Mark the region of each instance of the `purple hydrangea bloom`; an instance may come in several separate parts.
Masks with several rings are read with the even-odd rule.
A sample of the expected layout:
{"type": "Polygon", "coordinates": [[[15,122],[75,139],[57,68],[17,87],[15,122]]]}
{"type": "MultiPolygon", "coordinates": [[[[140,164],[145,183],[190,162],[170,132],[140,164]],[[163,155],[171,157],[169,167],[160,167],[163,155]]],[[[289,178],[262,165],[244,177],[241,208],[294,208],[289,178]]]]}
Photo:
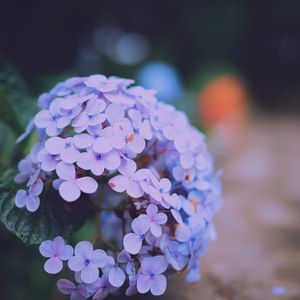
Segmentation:
{"type": "Polygon", "coordinates": [[[124,249],[118,254],[117,261],[122,264],[126,264],[125,271],[126,269],[127,274],[132,275],[133,273],[134,275],[136,270],[135,269],[134,260],[128,252],[124,249]]]}
{"type": "Polygon", "coordinates": [[[131,160],[127,159],[123,159],[123,160],[120,167],[119,168],[121,175],[118,175],[111,179],[109,182],[110,187],[114,190],[118,192],[122,192],[126,191],[129,195],[136,198],[141,197],[144,193],[139,183],[139,181],[143,180],[147,174],[147,170],[143,170],[136,171],[137,167],[135,162],[131,160]]]}
{"type": "Polygon", "coordinates": [[[128,113],[132,121],[132,126],[127,134],[128,148],[135,153],[141,153],[144,149],[146,144],[145,140],[150,140],[152,137],[152,133],[151,129],[150,122],[149,120],[142,120],[142,116],[140,112],[136,110],[132,109],[128,113]]]}
{"type": "Polygon", "coordinates": [[[85,130],[90,126],[95,126],[105,121],[106,117],[106,116],[103,112],[106,106],[105,101],[101,100],[96,97],[89,99],[87,102],[84,110],[74,118],[72,122],[72,126],[75,128],[75,132],[81,132],[85,130]]]}
{"type": "Polygon", "coordinates": [[[184,243],[180,243],[176,241],[170,241],[167,247],[166,248],[166,257],[168,261],[172,266],[175,270],[180,271],[186,266],[189,260],[189,256],[190,252],[188,244],[184,243]]]}
{"type": "Polygon", "coordinates": [[[49,258],[46,262],[44,266],[45,271],[50,274],[54,274],[58,273],[62,270],[63,266],[62,260],[63,261],[65,261],[70,259],[73,255],[73,249],[70,245],[66,245],[64,240],[62,237],[58,236],[53,241],[51,240],[47,240],[42,242],[39,248],[40,253],[45,257],[49,258]]]}
{"type": "Polygon", "coordinates": [[[78,166],[85,170],[91,170],[92,173],[97,176],[102,175],[105,170],[106,169],[110,171],[117,169],[120,166],[121,162],[120,156],[118,152],[114,150],[111,151],[103,154],[95,152],[91,149],[86,152],[82,152],[77,162],[78,166]]]}
{"type": "Polygon", "coordinates": [[[50,136],[55,136],[59,134],[66,123],[66,122],[65,118],[60,116],[59,112],[60,112],[59,100],[58,99],[52,101],[49,107],[49,110],[47,109],[41,111],[36,115],[35,120],[35,125],[39,128],[44,128],[46,129],[46,133],[50,136]]]}
{"type": "Polygon", "coordinates": [[[105,266],[105,273],[109,274],[108,275],[108,280],[110,284],[114,287],[120,287],[124,284],[125,280],[125,274],[123,270],[119,267],[118,263],[115,262],[114,258],[110,256],[110,257],[107,258],[107,263],[105,266]]]}
{"type": "Polygon", "coordinates": [[[147,207],[146,211],[150,221],[150,230],[152,234],[156,237],[160,237],[162,233],[161,225],[166,223],[167,222],[167,218],[166,214],[162,213],[159,213],[158,210],[157,206],[155,204],[151,204],[147,207]]]}
{"type": "Polygon", "coordinates": [[[47,152],[53,155],[59,155],[62,161],[66,163],[73,163],[77,161],[79,157],[80,153],[78,149],[74,146],[73,142],[73,138],[65,138],[65,139],[58,137],[52,137],[46,141],[45,148],[47,152]]]}
{"type": "Polygon", "coordinates": [[[139,274],[137,280],[137,288],[138,292],[142,293],[146,293],[150,290],[152,294],[157,296],[161,295],[165,292],[167,283],[166,278],[162,273],[167,269],[168,263],[164,256],[156,256],[152,257],[148,257],[143,259],[139,274]]]}
{"type": "Polygon", "coordinates": [[[125,250],[130,253],[133,254],[137,254],[140,250],[142,246],[142,243],[145,238],[145,234],[149,231],[151,224],[149,217],[146,215],[140,215],[140,216],[133,220],[131,225],[133,232],[134,233],[129,233],[125,236],[123,241],[125,250]]]}
{"type": "Polygon", "coordinates": [[[84,177],[76,178],[76,174],[74,165],[61,162],[57,165],[56,171],[58,175],[63,181],[59,186],[59,192],[62,198],[67,201],[70,202],[77,200],[80,196],[81,192],[89,194],[93,193],[97,190],[98,186],[97,182],[93,178],[88,176],[84,177]]]}
{"type": "Polygon", "coordinates": [[[41,193],[43,189],[43,183],[41,179],[37,179],[36,182],[35,182],[31,185],[30,186],[28,191],[26,191],[22,189],[18,191],[15,197],[15,203],[17,207],[21,208],[25,206],[27,210],[31,212],[35,212],[38,208],[40,204],[40,200],[39,196],[41,193]]]}
{"type": "Polygon", "coordinates": [[[75,248],[75,255],[68,260],[68,265],[71,270],[76,272],[80,272],[81,277],[82,281],[88,284],[92,283],[96,281],[99,275],[99,269],[105,266],[107,262],[107,255],[104,251],[99,249],[93,251],[93,246],[90,242],[84,241],[77,244],[75,248]]]}
{"type": "Polygon", "coordinates": [[[100,279],[100,280],[97,281],[95,285],[96,289],[96,291],[93,297],[93,300],[101,300],[107,297],[108,295],[116,290],[116,288],[110,284],[109,279],[108,273],[104,273],[100,279]]]}
{"type": "Polygon", "coordinates": [[[70,300],[85,300],[90,297],[90,295],[88,291],[86,286],[83,284],[78,284],[77,286],[72,282],[66,279],[59,279],[57,283],[57,286],[60,292],[66,295],[70,295],[70,300]]]}
{"type": "Polygon", "coordinates": [[[173,200],[171,195],[170,194],[171,187],[171,183],[169,179],[165,178],[163,178],[159,180],[154,176],[152,176],[151,179],[152,184],[148,188],[149,195],[158,203],[163,205],[164,206],[169,207],[173,205],[173,200]]]}
{"type": "MultiPolygon", "coordinates": [[[[40,110],[29,124],[21,138],[25,138],[34,128],[39,139],[26,158],[19,163],[19,173],[15,179],[17,183],[25,183],[29,190],[19,189],[15,198],[16,205],[34,211],[38,209],[43,185],[58,190],[62,201],[73,202],[81,197],[82,210],[93,211],[97,218],[94,242],[78,242],[73,257],[66,257],[63,249],[71,249],[60,239],[45,241],[41,246],[42,252],[49,258],[44,267],[53,274],[61,269],[63,260],[68,260],[69,269],[73,271],[77,285],[64,279],[58,282],[59,289],[73,300],[83,300],[91,297],[95,300],[104,298],[129,281],[127,295],[150,292],[155,295],[160,295],[166,290],[166,276],[186,269],[186,280],[193,283],[199,279],[199,260],[206,250],[207,241],[217,238],[212,220],[222,203],[219,174],[214,172],[214,161],[206,146],[204,135],[190,124],[185,113],[178,111],[172,106],[157,101],[155,91],[132,85],[132,80],[101,75],[93,75],[86,77],[75,77],[58,84],[51,90],[39,97],[40,110]],[[101,245],[104,249],[96,249],[101,245]]],[[[73,204],[63,206],[64,213],[72,213],[73,204]]]]}
{"type": "Polygon", "coordinates": [[[21,183],[26,182],[34,172],[35,170],[34,163],[29,155],[26,158],[21,160],[18,165],[19,172],[15,177],[15,182],[20,184],[21,183]]]}
{"type": "Polygon", "coordinates": [[[41,163],[41,168],[43,171],[50,172],[55,170],[57,165],[59,161],[59,155],[55,155],[48,153],[46,149],[41,149],[37,156],[38,161],[41,163]]]}

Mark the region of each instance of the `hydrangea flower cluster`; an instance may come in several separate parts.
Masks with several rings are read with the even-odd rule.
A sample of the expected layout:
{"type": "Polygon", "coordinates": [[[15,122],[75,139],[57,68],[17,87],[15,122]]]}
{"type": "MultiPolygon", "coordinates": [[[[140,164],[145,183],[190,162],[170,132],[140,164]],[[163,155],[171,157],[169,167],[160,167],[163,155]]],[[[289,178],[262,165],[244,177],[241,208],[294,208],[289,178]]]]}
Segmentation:
{"type": "Polygon", "coordinates": [[[214,172],[214,163],[205,143],[204,135],[190,124],[185,114],[166,104],[158,102],[153,90],[146,90],[139,86],[132,86],[132,80],[100,75],[70,79],[54,87],[50,92],[41,95],[38,102],[41,109],[28,126],[23,138],[35,128],[40,140],[32,149],[29,155],[19,163],[19,173],[14,180],[19,183],[27,183],[27,189],[18,190],[15,200],[17,207],[24,207],[31,212],[38,210],[43,187],[50,184],[58,191],[62,201],[71,202],[82,200],[96,204],[100,221],[96,225],[100,232],[99,237],[107,248],[97,249],[97,241],[81,241],[74,248],[66,243],[62,237],[57,237],[52,241],[43,241],[40,246],[40,253],[47,258],[44,268],[47,273],[54,274],[61,272],[64,260],[69,270],[75,272],[75,282],[65,279],[58,280],[58,289],[72,299],[86,299],[91,297],[95,300],[103,299],[121,287],[126,286],[126,295],[150,292],[154,295],[162,295],[166,290],[167,278],[176,272],[186,271],[186,280],[191,283],[199,280],[199,258],[205,253],[208,241],[216,237],[212,220],[221,203],[221,187],[218,174],[214,172]]]}

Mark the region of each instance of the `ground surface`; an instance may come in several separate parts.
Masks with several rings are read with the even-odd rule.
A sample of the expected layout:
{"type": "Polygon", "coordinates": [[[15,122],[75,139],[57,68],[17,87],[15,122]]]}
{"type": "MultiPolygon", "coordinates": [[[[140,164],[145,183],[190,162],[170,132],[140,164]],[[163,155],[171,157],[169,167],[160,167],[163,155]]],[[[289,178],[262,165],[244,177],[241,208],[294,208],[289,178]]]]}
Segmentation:
{"type": "Polygon", "coordinates": [[[264,121],[255,121],[246,131],[244,139],[235,151],[233,155],[223,158],[224,180],[224,205],[216,219],[216,225],[218,233],[218,240],[210,245],[209,251],[204,258],[202,264],[202,281],[197,284],[190,286],[183,284],[181,278],[174,279],[168,289],[166,298],[175,299],[211,300],[232,299],[255,299],[259,300],[278,299],[300,299],[300,151],[300,122],[283,119],[272,120],[264,119],[264,121]],[[287,292],[283,295],[274,295],[271,290],[274,286],[284,286],[287,292]]]}

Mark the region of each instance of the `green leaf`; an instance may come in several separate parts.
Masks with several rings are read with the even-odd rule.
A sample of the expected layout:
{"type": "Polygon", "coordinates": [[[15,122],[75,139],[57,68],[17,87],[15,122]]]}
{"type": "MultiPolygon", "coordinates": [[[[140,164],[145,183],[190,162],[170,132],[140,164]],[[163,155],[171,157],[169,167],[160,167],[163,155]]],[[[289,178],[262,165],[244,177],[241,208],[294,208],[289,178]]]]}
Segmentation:
{"type": "Polygon", "coordinates": [[[8,95],[5,90],[0,88],[0,103],[1,107],[0,114],[0,120],[7,125],[12,129],[13,129],[16,134],[19,135],[21,134],[23,130],[20,122],[15,111],[14,110],[8,95]]]}
{"type": "Polygon", "coordinates": [[[1,107],[0,112],[0,120],[12,129],[18,135],[22,133],[26,125],[29,120],[33,115],[36,110],[36,106],[34,102],[30,98],[25,84],[21,77],[15,68],[8,63],[3,59],[0,58],[0,103],[1,107]]]}
{"type": "Polygon", "coordinates": [[[85,199],[80,199],[73,203],[66,203],[52,187],[42,193],[41,200],[41,205],[37,212],[31,213],[24,209],[17,208],[14,203],[14,199],[16,192],[19,188],[14,182],[15,171],[9,170],[0,179],[0,221],[4,224],[6,228],[22,240],[25,244],[37,244],[46,239],[52,239],[59,235],[67,239],[71,236],[71,234],[82,226],[89,215],[91,211],[87,206],[85,199]]]}

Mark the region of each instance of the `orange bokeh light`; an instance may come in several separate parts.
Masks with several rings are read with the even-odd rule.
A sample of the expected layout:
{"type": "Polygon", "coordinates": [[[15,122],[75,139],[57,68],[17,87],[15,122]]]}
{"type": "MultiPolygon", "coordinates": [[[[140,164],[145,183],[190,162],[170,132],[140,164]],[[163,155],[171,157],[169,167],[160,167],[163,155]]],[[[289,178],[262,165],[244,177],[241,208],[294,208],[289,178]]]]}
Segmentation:
{"type": "Polygon", "coordinates": [[[245,121],[247,106],[247,92],[243,84],[236,76],[227,74],[218,77],[210,81],[199,94],[199,107],[198,105],[201,121],[205,128],[210,129],[221,124],[241,122],[245,121]]]}

